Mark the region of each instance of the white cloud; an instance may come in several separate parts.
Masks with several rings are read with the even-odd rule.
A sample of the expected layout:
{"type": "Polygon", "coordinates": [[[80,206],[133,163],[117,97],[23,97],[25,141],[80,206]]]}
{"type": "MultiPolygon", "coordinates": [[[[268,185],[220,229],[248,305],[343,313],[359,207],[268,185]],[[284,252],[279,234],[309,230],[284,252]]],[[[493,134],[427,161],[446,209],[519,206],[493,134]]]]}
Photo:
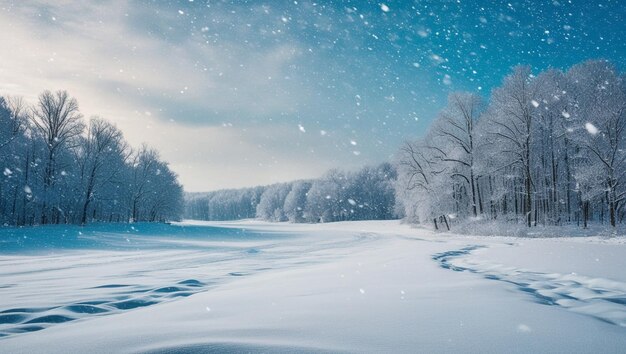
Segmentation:
{"type": "MultiPolygon", "coordinates": [[[[243,43],[224,40],[219,46],[205,43],[200,36],[189,36],[174,42],[135,28],[128,14],[134,11],[135,2],[112,0],[99,3],[26,1],[16,6],[0,8],[0,41],[7,51],[0,56],[0,94],[24,95],[31,103],[43,89],[64,89],[77,98],[85,115],[99,115],[116,123],[134,146],[144,142],[158,149],[177,171],[188,189],[197,190],[248,185],[304,177],[318,172],[320,167],[309,161],[281,156],[284,145],[257,148],[249,142],[263,138],[260,134],[274,135],[277,131],[248,130],[243,136],[219,127],[223,121],[257,116],[261,119],[266,116],[292,113],[302,99],[308,97],[297,84],[284,81],[285,70],[301,55],[297,43],[290,42],[251,50],[243,43]],[[258,161],[274,164],[275,170],[263,169],[258,161]],[[185,113],[190,110],[197,113],[191,118],[185,113]]],[[[166,22],[174,20],[156,11],[145,14],[166,22]]],[[[297,139],[285,134],[284,139],[297,139]]]]}
{"type": "MultiPolygon", "coordinates": [[[[181,104],[198,104],[200,99],[203,107],[216,111],[227,111],[235,107],[247,113],[267,113],[290,109],[294,94],[282,94],[271,80],[281,78],[282,71],[300,53],[296,45],[277,45],[252,51],[238,42],[226,42],[218,46],[204,43],[200,38],[190,36],[179,42],[171,43],[161,37],[137,30],[131,26],[127,13],[133,10],[127,1],[114,0],[101,4],[84,4],[73,2],[49,4],[31,2],[9,11],[0,12],[0,39],[11,49],[11,54],[0,58],[2,81],[0,90],[5,91],[19,89],[15,93],[31,96],[45,87],[56,86],[69,89],[73,87],[78,91],[89,88],[99,91],[116,91],[133,98],[148,96],[181,104]],[[47,21],[54,16],[56,21],[47,21]]],[[[154,20],[163,20],[160,13],[154,20]]],[[[80,91],[73,94],[79,97],[80,91]]]]}

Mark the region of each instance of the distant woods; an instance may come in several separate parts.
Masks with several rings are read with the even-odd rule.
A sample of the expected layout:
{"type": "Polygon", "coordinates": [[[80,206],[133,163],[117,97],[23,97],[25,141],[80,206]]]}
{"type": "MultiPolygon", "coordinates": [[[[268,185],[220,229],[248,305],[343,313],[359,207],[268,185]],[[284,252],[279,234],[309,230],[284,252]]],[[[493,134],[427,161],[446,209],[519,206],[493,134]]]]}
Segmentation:
{"type": "Polygon", "coordinates": [[[161,221],[178,219],[182,210],[183,192],[176,175],[160,157],[156,151],[145,146],[136,149],[130,148],[118,127],[103,119],[94,116],[86,122],[79,110],[78,102],[64,91],[53,92],[44,91],[33,106],[18,97],[0,97],[0,180],[0,220],[3,225],[26,225],[72,223],[83,224],[94,221],[117,222],[142,221],[161,221]]]}
{"type": "Polygon", "coordinates": [[[484,219],[523,223],[527,226],[575,224],[585,227],[589,221],[613,225],[625,222],[626,175],[626,77],[607,61],[589,61],[574,66],[567,71],[549,70],[533,75],[527,66],[517,67],[492,94],[486,105],[478,95],[471,93],[453,93],[425,136],[402,146],[397,156],[398,180],[396,187],[398,206],[409,220],[443,227],[457,220],[484,219]]]}
{"type": "Polygon", "coordinates": [[[268,186],[240,189],[224,190],[207,193],[194,193],[187,196],[185,217],[203,220],[232,220],[250,218],[257,218],[268,221],[288,221],[296,223],[306,222],[310,223],[357,220],[377,220],[394,218],[395,198],[393,184],[396,179],[396,172],[391,164],[386,163],[376,167],[366,167],[356,172],[345,172],[333,169],[318,179],[277,184],[268,186]]]}

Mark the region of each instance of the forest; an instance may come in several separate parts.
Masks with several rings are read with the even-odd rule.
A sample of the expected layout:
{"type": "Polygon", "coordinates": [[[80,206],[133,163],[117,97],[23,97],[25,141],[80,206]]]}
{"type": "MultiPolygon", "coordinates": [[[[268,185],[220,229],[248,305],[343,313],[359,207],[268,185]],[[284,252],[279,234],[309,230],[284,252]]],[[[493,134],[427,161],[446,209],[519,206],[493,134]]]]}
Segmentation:
{"type": "Polygon", "coordinates": [[[351,173],[334,170],[319,179],[237,190],[226,190],[203,194],[190,194],[187,198],[186,217],[207,220],[225,220],[257,217],[268,221],[319,222],[351,220],[403,218],[410,222],[449,228],[457,221],[488,220],[523,224],[527,226],[575,224],[585,228],[592,222],[615,226],[625,220],[626,178],[626,79],[608,60],[593,60],[578,64],[565,71],[551,69],[533,75],[530,66],[517,66],[492,93],[486,102],[481,95],[470,92],[454,92],[449,95],[448,103],[434,120],[429,130],[418,139],[407,141],[400,147],[392,163],[351,173]]]}
{"type": "Polygon", "coordinates": [[[392,219],[395,215],[395,196],[393,183],[396,179],[396,169],[389,163],[384,163],[376,167],[365,167],[356,172],[346,172],[335,169],[328,171],[322,178],[262,186],[251,188],[224,190],[207,193],[192,193],[187,196],[185,218],[203,220],[231,220],[253,218],[276,222],[287,221],[297,223],[306,222],[311,223],[356,220],[377,220],[392,219]]]}
{"type": "Polygon", "coordinates": [[[144,145],[134,149],[126,142],[122,133],[115,125],[99,117],[93,117],[86,122],[79,109],[78,102],[65,91],[43,91],[33,105],[27,104],[23,98],[14,96],[0,97],[0,166],[2,171],[0,187],[0,221],[2,225],[82,224],[98,222],[166,221],[179,219],[183,206],[183,189],[177,180],[177,176],[160,157],[157,151],[144,145]]]}
{"type": "Polygon", "coordinates": [[[517,66],[492,93],[486,104],[478,94],[463,92],[450,94],[448,103],[422,138],[407,142],[400,148],[395,162],[398,169],[397,196],[405,217],[414,222],[447,224],[453,219],[478,218],[525,224],[525,226],[575,224],[585,227],[591,222],[615,225],[624,222],[626,189],[626,79],[609,61],[597,60],[578,64],[565,71],[550,69],[534,75],[528,66],[517,66]]]}

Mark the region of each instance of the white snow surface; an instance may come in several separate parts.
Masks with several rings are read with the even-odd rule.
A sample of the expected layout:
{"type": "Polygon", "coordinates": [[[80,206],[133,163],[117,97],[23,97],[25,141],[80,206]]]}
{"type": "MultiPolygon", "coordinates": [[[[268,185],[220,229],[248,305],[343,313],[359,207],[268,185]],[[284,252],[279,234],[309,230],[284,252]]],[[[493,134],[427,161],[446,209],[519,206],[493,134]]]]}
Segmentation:
{"type": "Polygon", "coordinates": [[[315,225],[307,224],[265,223],[260,221],[212,222],[188,221],[174,224],[98,225],[83,227],[0,228],[0,353],[121,353],[328,352],[429,352],[508,352],[618,353],[626,347],[626,242],[625,236],[537,238],[443,234],[390,221],[347,222],[315,225]]]}

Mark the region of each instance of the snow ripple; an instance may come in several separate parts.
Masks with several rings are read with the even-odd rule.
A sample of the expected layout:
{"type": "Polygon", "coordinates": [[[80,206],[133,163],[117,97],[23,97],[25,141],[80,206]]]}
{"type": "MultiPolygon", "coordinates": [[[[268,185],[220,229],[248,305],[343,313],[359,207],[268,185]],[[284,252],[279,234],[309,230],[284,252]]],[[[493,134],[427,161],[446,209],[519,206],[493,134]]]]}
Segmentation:
{"type": "Polygon", "coordinates": [[[116,231],[106,234],[95,234],[93,230],[103,226],[95,225],[90,229],[67,227],[65,234],[81,234],[80,238],[59,239],[59,233],[53,228],[33,228],[0,234],[0,242],[7,238],[13,246],[0,249],[0,279],[11,279],[11,283],[0,284],[2,303],[0,307],[0,339],[17,334],[38,331],[63,323],[119,313],[189,296],[237,279],[268,271],[323,263],[350,254],[355,245],[373,243],[381,239],[376,233],[360,232],[348,238],[336,238],[333,232],[315,236],[315,240],[269,232],[248,231],[243,229],[197,226],[184,226],[139,225],[146,230],[132,234],[134,247],[119,250],[117,244],[125,245],[129,233],[116,231]],[[160,228],[151,235],[149,227],[160,228]],[[78,248],[82,252],[74,252],[72,247],[78,248]]]}
{"type": "Polygon", "coordinates": [[[109,314],[152,305],[177,297],[185,297],[206,289],[209,285],[194,279],[187,279],[170,286],[147,289],[136,285],[110,284],[94,287],[98,288],[122,288],[127,289],[114,298],[80,302],[59,306],[39,308],[16,308],[0,311],[0,337],[5,337],[10,335],[41,330],[56,324],[72,321],[89,316],[109,314]]]}
{"type": "Polygon", "coordinates": [[[576,274],[543,273],[475,260],[469,257],[474,251],[487,247],[482,245],[472,245],[459,249],[435,254],[431,257],[443,268],[461,272],[465,271],[481,275],[488,279],[497,280],[516,285],[518,289],[533,296],[536,302],[546,305],[562,307],[571,311],[589,316],[608,323],[622,327],[626,327],[626,283],[607,279],[588,277],[576,274]]]}

